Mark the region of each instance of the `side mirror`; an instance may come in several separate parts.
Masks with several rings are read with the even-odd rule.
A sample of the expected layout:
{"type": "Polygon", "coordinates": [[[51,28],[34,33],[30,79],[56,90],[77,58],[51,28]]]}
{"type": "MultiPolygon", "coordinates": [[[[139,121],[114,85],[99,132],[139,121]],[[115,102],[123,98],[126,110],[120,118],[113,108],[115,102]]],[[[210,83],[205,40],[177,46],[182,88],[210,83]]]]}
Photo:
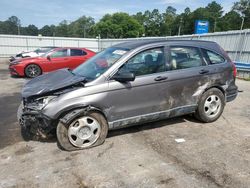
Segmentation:
{"type": "Polygon", "coordinates": [[[51,59],[50,54],[49,56],[48,54],[47,58],[50,62],[51,59]]]}
{"type": "Polygon", "coordinates": [[[113,76],[113,79],[120,82],[125,82],[134,81],[135,79],[135,74],[130,72],[125,72],[121,73],[118,73],[113,76]]]}

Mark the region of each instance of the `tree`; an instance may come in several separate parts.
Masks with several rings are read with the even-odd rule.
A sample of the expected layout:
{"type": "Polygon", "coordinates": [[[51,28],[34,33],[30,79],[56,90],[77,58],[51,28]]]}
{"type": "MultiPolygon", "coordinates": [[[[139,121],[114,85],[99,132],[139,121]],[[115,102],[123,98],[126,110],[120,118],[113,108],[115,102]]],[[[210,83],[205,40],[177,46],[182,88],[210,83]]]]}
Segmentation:
{"type": "Polygon", "coordinates": [[[243,28],[249,28],[250,26],[250,0],[240,0],[239,2],[235,2],[233,7],[232,8],[233,10],[237,12],[241,15],[242,19],[244,18],[244,24],[243,28]]]}
{"type": "Polygon", "coordinates": [[[0,34],[20,34],[20,29],[21,23],[19,19],[15,16],[12,16],[7,19],[7,20],[0,23],[0,34]]]}
{"type": "Polygon", "coordinates": [[[144,29],[142,25],[134,18],[126,13],[119,12],[121,13],[116,13],[112,15],[108,14],[107,14],[95,25],[93,29],[96,35],[100,34],[102,38],[127,38],[143,36],[141,35],[144,33],[144,29]]]}
{"type": "Polygon", "coordinates": [[[241,25],[241,18],[240,14],[233,10],[231,10],[231,11],[225,14],[222,19],[223,23],[222,21],[222,30],[226,31],[229,30],[239,30],[241,25]]]}
{"type": "Polygon", "coordinates": [[[176,22],[180,24],[181,24],[181,34],[192,34],[193,32],[193,22],[194,22],[191,13],[192,15],[192,13],[189,7],[185,8],[183,13],[182,13],[178,16],[177,16],[176,20],[177,20],[176,22]]]}
{"type": "Polygon", "coordinates": [[[56,26],[54,25],[52,25],[48,26],[50,25],[46,25],[39,30],[39,34],[41,34],[43,36],[54,36],[55,34],[55,30],[56,26]]]}
{"type": "Polygon", "coordinates": [[[21,23],[21,22],[19,18],[15,16],[10,16],[12,17],[9,17],[7,21],[11,22],[17,26],[19,25],[20,27],[21,23]]]}
{"type": "Polygon", "coordinates": [[[15,16],[12,16],[8,18],[7,22],[10,22],[10,26],[12,23],[15,27],[16,32],[17,30],[17,34],[21,34],[20,33],[21,22],[19,18],[15,16]]]}
{"type": "Polygon", "coordinates": [[[68,37],[69,35],[69,30],[68,25],[66,20],[63,21],[59,23],[59,24],[55,29],[55,36],[62,37],[68,37]]]}
{"type": "Polygon", "coordinates": [[[144,25],[145,19],[145,17],[143,13],[141,12],[136,13],[134,16],[133,14],[133,18],[137,20],[141,25],[144,25]]]}
{"type": "Polygon", "coordinates": [[[170,6],[168,6],[166,10],[166,14],[168,15],[175,16],[176,15],[176,11],[177,11],[174,7],[170,6]]]}
{"type": "Polygon", "coordinates": [[[165,13],[163,13],[163,23],[161,27],[161,34],[164,35],[168,35],[166,36],[171,35],[169,36],[177,34],[176,29],[177,22],[175,21],[176,17],[176,9],[174,7],[170,6],[169,5],[166,9],[165,13]]]}
{"type": "Polygon", "coordinates": [[[93,37],[93,34],[89,31],[91,31],[91,26],[92,28],[95,23],[94,20],[94,18],[90,17],[82,16],[75,21],[70,24],[69,25],[69,35],[73,37],[83,37],[85,38],[91,36],[89,37],[93,37]]]}
{"type": "Polygon", "coordinates": [[[248,14],[249,14],[250,8],[250,0],[240,0],[239,2],[235,2],[232,8],[235,12],[236,11],[245,16],[248,14]]]}
{"type": "Polygon", "coordinates": [[[221,24],[217,24],[222,22],[219,21],[221,21],[220,18],[222,17],[223,11],[222,12],[223,8],[223,7],[215,1],[213,1],[206,6],[206,10],[208,11],[208,19],[210,23],[210,31],[220,31],[221,29],[221,24]]]}
{"type": "Polygon", "coordinates": [[[186,7],[184,11],[184,15],[189,15],[191,12],[190,8],[188,7],[186,7]]]}
{"type": "Polygon", "coordinates": [[[38,34],[38,28],[34,25],[29,25],[26,27],[22,27],[21,31],[22,35],[26,35],[37,36],[38,34]]]}
{"type": "Polygon", "coordinates": [[[122,38],[146,36],[160,36],[177,35],[180,27],[181,27],[180,34],[194,34],[195,20],[208,20],[210,24],[209,32],[235,30],[241,28],[241,24],[244,20],[244,28],[250,28],[250,0],[239,0],[233,4],[232,10],[223,15],[223,7],[215,1],[210,2],[204,7],[200,7],[192,11],[191,11],[189,7],[185,8],[183,12],[177,15],[177,10],[171,6],[166,7],[166,9],[162,14],[157,8],[151,11],[147,10],[144,12],[138,12],[132,16],[126,13],[105,14],[96,24],[93,17],[83,16],[75,20],[70,23],[65,20],[59,23],[57,26],[53,25],[46,25],[39,30],[35,25],[30,25],[26,27],[21,27],[21,22],[19,18],[15,16],[10,17],[4,21],[0,21],[0,34],[16,34],[20,33],[26,35],[34,35],[41,34],[44,36],[78,37],[95,37],[100,34],[102,38],[122,38]]]}

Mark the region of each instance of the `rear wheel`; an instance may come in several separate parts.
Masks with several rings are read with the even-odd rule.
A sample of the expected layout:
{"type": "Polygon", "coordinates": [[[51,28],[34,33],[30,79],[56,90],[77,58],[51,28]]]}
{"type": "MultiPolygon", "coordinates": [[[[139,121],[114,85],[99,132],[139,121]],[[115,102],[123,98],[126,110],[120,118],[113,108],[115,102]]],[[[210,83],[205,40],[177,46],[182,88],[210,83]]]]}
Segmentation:
{"type": "Polygon", "coordinates": [[[25,69],[25,75],[30,78],[33,78],[38,76],[41,75],[42,72],[40,67],[39,66],[34,64],[32,64],[28,65],[25,69]]]}
{"type": "Polygon", "coordinates": [[[225,99],[224,95],[219,89],[215,88],[210,88],[212,89],[207,90],[202,96],[198,105],[195,115],[196,118],[203,122],[212,122],[218,119],[221,115],[223,111],[225,104],[225,99]]]}
{"type": "Polygon", "coordinates": [[[76,118],[68,124],[64,124],[60,121],[57,127],[57,138],[59,146],[63,149],[70,151],[89,148],[92,147],[102,144],[104,142],[108,132],[108,125],[106,119],[100,113],[94,112],[87,112],[87,114],[76,118]]]}

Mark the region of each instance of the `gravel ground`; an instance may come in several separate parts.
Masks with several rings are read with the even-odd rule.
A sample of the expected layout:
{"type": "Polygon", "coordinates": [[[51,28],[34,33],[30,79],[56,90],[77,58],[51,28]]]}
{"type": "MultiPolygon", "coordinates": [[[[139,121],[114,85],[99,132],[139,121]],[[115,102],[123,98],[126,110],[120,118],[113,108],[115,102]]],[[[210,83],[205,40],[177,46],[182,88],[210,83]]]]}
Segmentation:
{"type": "Polygon", "coordinates": [[[237,84],[242,91],[236,100],[227,104],[222,117],[214,123],[202,124],[190,116],[185,116],[110,132],[106,141],[103,145],[87,150],[72,152],[66,152],[58,149],[55,139],[44,142],[30,141],[25,143],[20,135],[20,130],[16,118],[16,111],[20,101],[20,90],[26,79],[10,78],[7,69],[7,64],[0,63],[0,119],[0,187],[30,187],[102,187],[184,187],[250,187],[250,82],[237,80],[237,84]],[[186,142],[178,143],[174,140],[182,137],[186,142]]]}

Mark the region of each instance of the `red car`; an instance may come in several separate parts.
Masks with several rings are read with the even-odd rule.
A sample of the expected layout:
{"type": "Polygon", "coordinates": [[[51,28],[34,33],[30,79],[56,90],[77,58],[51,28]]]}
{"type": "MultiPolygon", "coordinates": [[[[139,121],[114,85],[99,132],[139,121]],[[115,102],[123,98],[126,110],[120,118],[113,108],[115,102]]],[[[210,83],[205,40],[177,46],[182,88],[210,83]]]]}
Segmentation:
{"type": "Polygon", "coordinates": [[[43,73],[53,71],[58,69],[65,68],[73,69],[84,62],[91,57],[95,55],[95,52],[92,51],[85,48],[56,48],[39,57],[21,59],[11,62],[9,66],[10,74],[14,76],[24,76],[28,77],[33,78],[42,74],[43,73]]]}

